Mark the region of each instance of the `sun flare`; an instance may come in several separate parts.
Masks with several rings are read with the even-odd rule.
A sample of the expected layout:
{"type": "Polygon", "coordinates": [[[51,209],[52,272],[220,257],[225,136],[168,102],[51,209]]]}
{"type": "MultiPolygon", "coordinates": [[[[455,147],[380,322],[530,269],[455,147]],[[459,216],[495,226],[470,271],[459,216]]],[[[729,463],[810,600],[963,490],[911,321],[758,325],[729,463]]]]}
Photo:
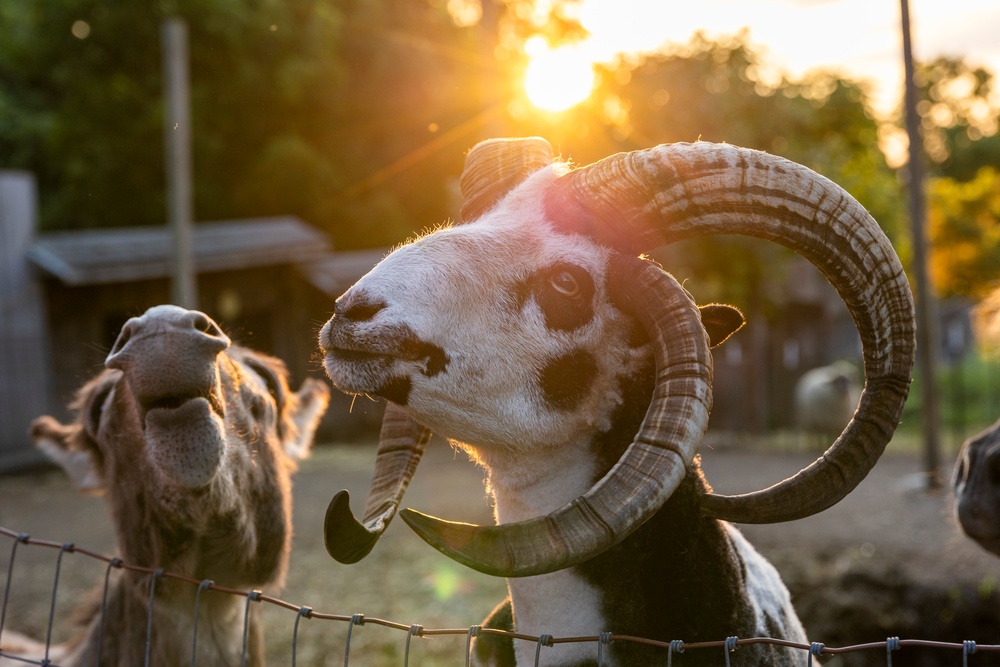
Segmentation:
{"type": "Polygon", "coordinates": [[[551,49],[542,38],[533,38],[525,44],[525,51],[529,56],[529,63],[525,73],[524,87],[526,95],[532,104],[541,109],[552,112],[563,111],[585,100],[592,92],[595,82],[595,78],[592,61],[578,48],[570,46],[551,49]]]}

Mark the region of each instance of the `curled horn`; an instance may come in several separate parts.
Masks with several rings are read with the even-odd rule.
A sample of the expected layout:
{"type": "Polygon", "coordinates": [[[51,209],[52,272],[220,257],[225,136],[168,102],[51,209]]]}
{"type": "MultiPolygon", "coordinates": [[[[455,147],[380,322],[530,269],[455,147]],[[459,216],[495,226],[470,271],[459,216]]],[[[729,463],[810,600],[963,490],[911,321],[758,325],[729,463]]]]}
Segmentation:
{"type": "Polygon", "coordinates": [[[856,487],[877,462],[897,426],[910,385],[915,345],[915,330],[912,295],[901,264],[885,234],[864,207],[838,185],[803,166],[766,153],[722,144],[697,143],[664,145],[647,150],[618,154],[563,176],[549,194],[546,211],[557,226],[566,231],[586,234],[623,252],[639,252],[684,239],[711,234],[739,234],[768,240],[788,247],[814,264],[838,291],[852,315],[862,342],[866,381],[854,418],[820,458],[793,476],[769,488],[740,496],[706,495],[702,509],[708,516],[744,523],[774,523],[807,517],[834,505],[856,487]]]}
{"type": "MultiPolygon", "coordinates": [[[[362,520],[358,521],[351,512],[349,491],[341,490],[331,500],[326,513],[324,525],[324,540],[328,553],[339,562],[349,564],[357,562],[368,555],[393,518],[430,438],[430,432],[410,418],[400,407],[390,402],[386,407],[380,435],[374,473],[362,520]]],[[[533,172],[552,163],[552,148],[544,139],[530,138],[517,140],[489,140],[476,145],[470,152],[460,185],[463,194],[462,221],[469,221],[482,215],[509,191],[533,172]]]]}
{"type": "MultiPolygon", "coordinates": [[[[703,499],[703,513],[716,518],[753,523],[778,522],[805,517],[834,505],[868,474],[892,436],[908,393],[915,346],[912,297],[901,265],[887,238],[865,209],[838,185],[800,165],[761,152],[724,145],[698,143],[667,145],[611,157],[560,177],[545,201],[548,218],[563,232],[585,234],[629,256],[686,238],[709,234],[742,234],[783,244],[810,260],[836,288],[852,314],[863,344],[866,383],[855,417],[822,457],[789,479],[764,490],[735,497],[707,494],[703,499]]],[[[660,431],[664,426],[689,431],[696,448],[705,428],[692,414],[674,412],[667,383],[659,383],[638,435],[614,468],[586,494],[546,517],[492,528],[449,523],[405,509],[402,516],[424,539],[451,557],[481,571],[506,576],[540,574],[582,562],[628,535],[663,505],[685,471],[660,448],[660,456],[644,460],[636,444],[666,441],[660,431]],[[619,502],[617,512],[603,505],[604,501],[619,502]],[[604,493],[611,488],[620,494],[616,499],[604,493]],[[625,479],[637,486],[623,488],[625,479]]],[[[661,328],[675,324],[645,321],[641,312],[657,299],[632,296],[644,303],[636,312],[654,342],[658,379],[670,358],[661,328]]],[[[639,284],[634,295],[650,291],[639,284]]]]}
{"type": "Polygon", "coordinates": [[[384,413],[376,459],[376,465],[362,521],[358,521],[351,512],[349,491],[341,489],[329,503],[324,522],[324,540],[327,551],[338,562],[349,564],[357,562],[368,555],[395,515],[407,487],[421,458],[431,434],[402,411],[396,404],[388,402],[384,413]]]}

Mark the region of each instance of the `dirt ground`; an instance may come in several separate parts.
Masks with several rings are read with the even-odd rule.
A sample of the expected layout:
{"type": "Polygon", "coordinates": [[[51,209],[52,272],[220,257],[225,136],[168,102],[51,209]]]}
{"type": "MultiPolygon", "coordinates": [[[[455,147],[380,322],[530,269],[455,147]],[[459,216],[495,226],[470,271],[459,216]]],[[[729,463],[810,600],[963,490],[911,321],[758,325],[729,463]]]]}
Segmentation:
{"type": "MultiPolygon", "coordinates": [[[[951,493],[926,493],[917,457],[893,452],[891,448],[859,488],[838,505],[812,518],[784,524],[741,527],[746,535],[778,567],[789,586],[812,641],[838,646],[900,638],[1000,644],[1000,561],[963,537],[951,516],[951,493]]],[[[503,581],[462,568],[425,545],[400,520],[393,524],[370,557],[355,566],[339,566],[326,555],[322,541],[322,518],[334,491],[349,488],[356,514],[367,492],[374,456],[373,444],[320,446],[295,477],[295,538],[289,574],[284,590],[264,592],[324,613],[348,616],[359,613],[408,626],[417,622],[427,628],[465,628],[478,623],[505,594],[503,581]]],[[[99,552],[114,553],[111,529],[101,499],[76,497],[60,473],[49,471],[0,478],[0,526],[41,539],[73,543],[99,552]]],[[[490,511],[483,492],[481,473],[442,442],[434,441],[407,495],[405,504],[452,520],[490,522],[490,511]]],[[[704,471],[719,493],[735,493],[765,487],[793,473],[815,458],[815,454],[754,451],[729,446],[704,449],[704,471]]],[[[57,550],[22,545],[15,558],[5,627],[44,637],[49,612],[57,550]]],[[[349,624],[342,621],[302,620],[296,644],[297,665],[343,665],[349,624]]],[[[71,633],[70,611],[85,591],[103,581],[104,565],[76,553],[64,557],[56,603],[56,639],[71,633]]],[[[371,623],[351,628],[351,665],[401,665],[407,632],[371,623]]],[[[410,653],[414,665],[452,665],[464,663],[465,634],[414,640],[410,653]]],[[[290,664],[294,612],[265,604],[270,664],[290,664]]],[[[961,665],[961,653],[906,648],[893,657],[894,665],[961,665]]],[[[884,650],[835,658],[827,665],[887,664],[884,650]]],[[[0,592],[5,585],[13,540],[0,535],[0,592]]],[[[969,665],[1000,664],[992,653],[970,657],[969,665]]]]}

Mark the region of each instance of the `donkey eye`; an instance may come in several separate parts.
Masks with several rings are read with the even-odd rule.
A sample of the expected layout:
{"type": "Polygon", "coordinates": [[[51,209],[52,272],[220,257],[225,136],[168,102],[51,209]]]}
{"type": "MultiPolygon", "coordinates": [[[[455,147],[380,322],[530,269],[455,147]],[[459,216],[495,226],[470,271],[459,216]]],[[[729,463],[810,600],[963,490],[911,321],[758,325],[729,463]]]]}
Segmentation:
{"type": "Polygon", "coordinates": [[[575,297],[579,295],[580,291],[580,286],[575,276],[570,272],[566,270],[561,270],[551,275],[549,281],[554,290],[567,297],[575,297]]]}
{"type": "Polygon", "coordinates": [[[283,397],[280,384],[275,374],[265,366],[253,360],[247,360],[246,365],[265,382],[268,391],[279,405],[282,403],[283,397]]]}

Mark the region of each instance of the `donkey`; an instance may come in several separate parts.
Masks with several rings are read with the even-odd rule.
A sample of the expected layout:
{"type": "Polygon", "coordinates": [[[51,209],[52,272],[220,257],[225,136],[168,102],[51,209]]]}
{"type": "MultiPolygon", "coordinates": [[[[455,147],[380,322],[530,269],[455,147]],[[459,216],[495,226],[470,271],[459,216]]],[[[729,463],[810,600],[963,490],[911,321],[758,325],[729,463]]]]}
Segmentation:
{"type": "MultiPolygon", "coordinates": [[[[280,360],[233,344],[210,316],[164,304],[126,322],[106,360],[104,370],[80,388],[70,406],[76,416],[66,425],[47,415],[34,420],[30,432],[37,446],[64,468],[79,491],[105,495],[111,513],[121,558],[128,564],[155,568],[239,590],[283,585],[292,535],[290,478],[298,459],[308,456],[314,433],[330,399],[328,385],[308,378],[297,393],[289,390],[288,372],[280,360]]],[[[98,606],[85,615],[86,631],[68,644],[50,648],[49,658],[64,666],[91,665],[127,667],[144,664],[147,649],[152,665],[190,664],[197,587],[166,577],[156,583],[151,637],[146,642],[150,582],[147,574],[115,569],[108,587],[103,631],[98,606]]],[[[196,662],[206,665],[239,665],[242,661],[244,600],[234,596],[208,593],[199,598],[196,662]]],[[[263,640],[257,605],[252,605],[245,664],[264,665],[263,640]]],[[[5,643],[6,654],[18,655],[5,643]]]]}

